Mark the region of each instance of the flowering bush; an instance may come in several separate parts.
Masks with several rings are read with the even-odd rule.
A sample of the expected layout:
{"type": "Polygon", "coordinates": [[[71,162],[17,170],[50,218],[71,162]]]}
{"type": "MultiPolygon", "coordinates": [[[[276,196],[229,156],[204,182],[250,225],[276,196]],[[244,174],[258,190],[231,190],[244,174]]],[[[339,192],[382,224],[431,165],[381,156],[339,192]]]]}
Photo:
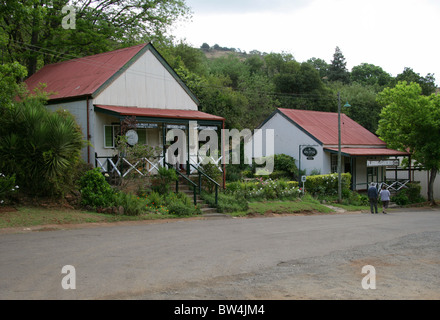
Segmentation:
{"type": "Polygon", "coordinates": [[[283,199],[295,199],[299,197],[302,191],[298,187],[298,182],[294,181],[277,180],[258,178],[248,182],[233,182],[227,184],[226,193],[238,195],[243,197],[248,200],[260,200],[283,199]]]}
{"type": "Polygon", "coordinates": [[[19,187],[16,183],[15,180],[15,176],[9,176],[11,177],[6,176],[2,173],[0,173],[0,205],[5,203],[8,199],[19,187]]]}

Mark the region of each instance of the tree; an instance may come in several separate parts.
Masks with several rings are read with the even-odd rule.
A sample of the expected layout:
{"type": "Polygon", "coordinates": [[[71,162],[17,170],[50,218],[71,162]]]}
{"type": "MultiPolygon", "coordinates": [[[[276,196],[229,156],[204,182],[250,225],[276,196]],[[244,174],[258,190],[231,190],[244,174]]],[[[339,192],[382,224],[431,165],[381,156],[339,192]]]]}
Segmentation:
{"type": "Polygon", "coordinates": [[[368,85],[363,85],[357,82],[354,82],[348,85],[343,85],[339,83],[330,84],[334,93],[341,92],[341,99],[344,104],[347,100],[352,107],[350,108],[343,108],[343,111],[355,121],[371,132],[376,132],[378,128],[378,124],[382,108],[376,100],[377,96],[377,93],[374,86],[368,85]]]}
{"type": "Polygon", "coordinates": [[[329,64],[325,61],[323,59],[317,58],[312,58],[306,61],[311,65],[319,72],[321,79],[327,79],[328,75],[329,64]]]}
{"type": "Polygon", "coordinates": [[[412,82],[418,83],[422,89],[422,94],[427,96],[435,92],[436,88],[435,79],[433,74],[429,74],[425,77],[420,76],[420,74],[413,71],[413,69],[406,67],[402,73],[397,75],[391,86],[394,86],[401,81],[405,81],[409,83],[412,82]]]}
{"type": "Polygon", "coordinates": [[[258,74],[243,75],[240,79],[239,90],[246,98],[248,103],[242,107],[245,109],[241,121],[241,126],[251,129],[255,128],[274,111],[277,105],[277,102],[273,94],[274,90],[274,84],[267,76],[262,73],[258,74]]]}
{"type": "Polygon", "coordinates": [[[210,48],[209,44],[205,43],[203,43],[200,48],[204,51],[209,51],[210,49],[210,48]]]}
{"type": "Polygon", "coordinates": [[[349,83],[350,79],[350,75],[346,67],[346,63],[345,58],[341,51],[339,47],[336,47],[334,55],[328,70],[328,80],[331,81],[339,81],[343,83],[349,83]]]}
{"type": "Polygon", "coordinates": [[[381,67],[366,63],[362,63],[361,65],[356,66],[352,68],[351,75],[351,79],[352,81],[367,85],[373,85],[384,86],[390,83],[392,79],[392,76],[384,71],[381,67]]]}
{"type": "Polygon", "coordinates": [[[151,40],[164,40],[166,29],[180,17],[188,17],[189,9],[183,0],[168,0],[164,1],[150,0],[77,0],[72,1],[64,0],[22,0],[18,1],[6,0],[0,0],[0,35],[7,37],[7,50],[9,62],[17,61],[26,66],[30,77],[36,71],[39,66],[60,61],[67,58],[90,55],[151,40]],[[62,9],[67,5],[72,5],[75,10],[74,14],[76,23],[74,29],[64,29],[61,23],[66,16],[62,9]]]}
{"type": "Polygon", "coordinates": [[[278,98],[281,104],[285,108],[304,109],[324,111],[332,111],[332,104],[329,99],[330,92],[325,86],[321,79],[319,72],[308,62],[299,63],[295,61],[287,61],[282,67],[280,73],[273,76],[276,91],[279,95],[278,98]]]}
{"type": "Polygon", "coordinates": [[[237,89],[239,85],[239,80],[242,75],[248,75],[250,71],[248,66],[242,62],[240,58],[235,54],[231,53],[225,57],[221,57],[214,60],[210,61],[209,65],[211,74],[218,76],[224,76],[228,77],[231,81],[231,88],[237,89]]]}
{"type": "Polygon", "coordinates": [[[399,83],[393,88],[387,88],[378,95],[378,102],[384,107],[380,116],[379,127],[377,132],[384,141],[392,148],[403,150],[408,150],[416,161],[423,165],[425,169],[430,171],[428,183],[428,199],[434,206],[435,202],[433,194],[434,182],[440,167],[440,96],[433,94],[429,96],[422,95],[422,89],[420,85],[414,82],[409,84],[404,81],[399,83]]]}
{"type": "MultiPolygon", "coordinates": [[[[26,76],[26,68],[17,62],[0,65],[0,109],[11,104],[15,96],[24,94],[25,88],[23,84],[20,84],[20,80],[26,76]]],[[[1,110],[0,113],[1,116],[1,110]]]]}
{"type": "Polygon", "coordinates": [[[166,61],[170,64],[173,69],[185,68],[194,73],[200,76],[206,76],[208,73],[208,64],[207,59],[205,55],[201,49],[197,49],[192,47],[186,43],[181,40],[178,44],[174,44],[160,45],[156,47],[161,53],[164,57],[166,61]]]}

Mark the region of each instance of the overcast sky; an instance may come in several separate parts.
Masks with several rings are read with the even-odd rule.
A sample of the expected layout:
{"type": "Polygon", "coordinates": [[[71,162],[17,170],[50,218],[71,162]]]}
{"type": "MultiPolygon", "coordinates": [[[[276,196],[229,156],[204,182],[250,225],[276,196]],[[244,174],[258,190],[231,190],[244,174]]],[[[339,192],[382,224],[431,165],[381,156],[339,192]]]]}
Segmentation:
{"type": "Polygon", "coordinates": [[[206,42],[211,46],[215,44],[248,52],[255,50],[262,52],[291,53],[297,61],[302,62],[314,57],[323,59],[329,63],[332,59],[336,46],[340,48],[346,59],[348,69],[365,62],[380,66],[387,72],[394,76],[402,72],[406,66],[423,76],[433,72],[438,86],[440,83],[440,48],[438,35],[440,34],[440,0],[269,0],[185,0],[193,13],[192,20],[178,25],[172,33],[178,39],[186,39],[187,43],[197,48],[206,42]]]}

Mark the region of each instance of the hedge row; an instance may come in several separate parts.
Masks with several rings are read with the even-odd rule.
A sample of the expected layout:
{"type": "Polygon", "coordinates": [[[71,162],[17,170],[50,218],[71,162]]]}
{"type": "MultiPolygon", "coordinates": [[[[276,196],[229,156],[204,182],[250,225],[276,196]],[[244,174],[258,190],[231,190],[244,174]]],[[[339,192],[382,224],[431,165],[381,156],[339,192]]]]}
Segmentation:
{"type": "MultiPolygon", "coordinates": [[[[338,174],[330,174],[326,175],[320,175],[308,176],[305,183],[305,190],[309,193],[315,195],[334,195],[338,194],[338,174]]],[[[346,193],[350,191],[351,177],[351,173],[342,173],[341,176],[341,182],[342,192],[346,193]]]]}

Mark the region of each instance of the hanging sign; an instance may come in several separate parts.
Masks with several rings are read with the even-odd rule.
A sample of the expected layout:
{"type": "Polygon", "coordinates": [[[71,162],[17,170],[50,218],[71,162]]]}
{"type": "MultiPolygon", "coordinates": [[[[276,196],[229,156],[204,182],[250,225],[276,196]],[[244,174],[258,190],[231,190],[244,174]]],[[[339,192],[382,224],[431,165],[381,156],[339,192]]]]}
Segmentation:
{"type": "Polygon", "coordinates": [[[169,124],[165,127],[168,129],[175,129],[186,130],[187,127],[184,125],[173,125],[169,124]]]}
{"type": "Polygon", "coordinates": [[[391,160],[368,160],[367,163],[367,167],[378,167],[395,166],[399,166],[400,162],[398,159],[393,159],[391,160]]]}
{"type": "Polygon", "coordinates": [[[218,129],[218,127],[216,126],[199,126],[198,129],[201,130],[213,130],[217,131],[218,129]]]}
{"type": "Polygon", "coordinates": [[[158,128],[158,124],[154,123],[137,123],[136,126],[136,128],[141,129],[151,129],[158,128]]]}
{"type": "Polygon", "coordinates": [[[302,152],[308,159],[309,160],[313,160],[313,158],[317,155],[318,151],[313,147],[305,147],[302,152]],[[312,159],[309,159],[310,158],[312,159]]]}

